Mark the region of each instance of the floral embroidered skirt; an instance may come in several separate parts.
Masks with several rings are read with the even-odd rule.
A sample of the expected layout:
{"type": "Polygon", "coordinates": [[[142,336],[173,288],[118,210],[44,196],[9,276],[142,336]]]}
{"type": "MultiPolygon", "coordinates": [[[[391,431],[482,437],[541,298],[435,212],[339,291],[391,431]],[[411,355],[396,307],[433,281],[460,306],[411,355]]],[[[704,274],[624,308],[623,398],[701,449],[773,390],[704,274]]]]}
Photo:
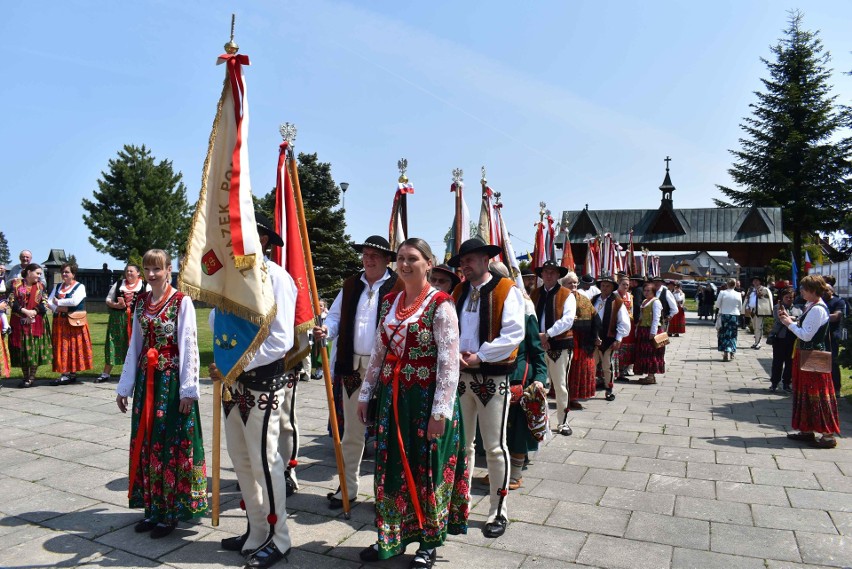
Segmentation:
{"type": "Polygon", "coordinates": [[[78,327],[71,326],[67,317],[54,316],[52,336],[53,344],[53,371],[63,373],[72,373],[92,369],[93,365],[93,356],[88,324],[78,327]]]}
{"type": "Polygon", "coordinates": [[[837,401],[831,373],[804,372],[799,369],[799,357],[800,351],[796,349],[793,359],[792,383],[793,391],[793,410],[792,427],[797,430],[805,432],[830,433],[835,434],[840,432],[837,401]]]}
{"type": "Polygon", "coordinates": [[[118,310],[110,309],[109,314],[105,344],[105,365],[123,365],[128,349],[129,342],[128,331],[128,318],[125,310],[118,310]]]}
{"type": "Polygon", "coordinates": [[[665,347],[659,348],[655,347],[649,327],[638,326],[636,332],[636,356],[634,366],[634,372],[637,374],[660,374],[665,373],[665,347]]]}
{"type": "Polygon", "coordinates": [[[399,433],[408,461],[423,516],[423,529],[420,528],[404,470],[393,407],[393,382],[384,386],[380,380],[376,388],[380,389],[376,430],[376,468],[374,486],[379,559],[387,559],[403,552],[408,543],[419,543],[424,548],[433,548],[443,544],[448,534],[466,534],[469,508],[468,460],[458,398],[455,402],[452,419],[445,422],[445,433],[436,441],[428,441],[426,431],[430,417],[435,389],[434,382],[426,389],[415,382],[408,386],[401,383],[398,397],[399,433]]]}
{"type": "Polygon", "coordinates": [[[686,322],[685,311],[683,307],[681,306],[676,314],[672,316],[669,323],[668,332],[670,334],[682,334],[686,332],[686,322]]]}
{"type": "Polygon", "coordinates": [[[720,327],[717,331],[717,348],[719,352],[726,352],[735,353],[737,349],[738,327],[739,319],[738,315],[721,314],[717,316],[721,321],[720,327]]]}
{"type": "Polygon", "coordinates": [[[574,332],[574,343],[575,347],[568,377],[569,395],[570,400],[586,399],[594,397],[596,392],[596,368],[594,360],[593,353],[588,353],[583,347],[585,335],[589,333],[576,330],[574,332]]]}
{"type": "Polygon", "coordinates": [[[33,336],[22,332],[20,335],[20,347],[14,347],[12,339],[9,342],[9,354],[12,367],[28,367],[44,365],[52,362],[51,332],[47,319],[44,323],[45,328],[43,336],[33,336]]]}
{"type": "MultiPolygon", "coordinates": [[[[167,524],[189,520],[204,515],[207,509],[207,475],[198,402],[195,402],[189,414],[179,413],[179,392],[180,382],[177,370],[169,368],[163,371],[155,370],[152,412],[152,431],[148,440],[143,443],[133,485],[130,491],[129,508],[144,508],[145,518],[167,524]]],[[[140,368],[134,390],[131,423],[131,469],[133,462],[132,451],[146,399],[146,381],[145,368],[140,368]]]]}

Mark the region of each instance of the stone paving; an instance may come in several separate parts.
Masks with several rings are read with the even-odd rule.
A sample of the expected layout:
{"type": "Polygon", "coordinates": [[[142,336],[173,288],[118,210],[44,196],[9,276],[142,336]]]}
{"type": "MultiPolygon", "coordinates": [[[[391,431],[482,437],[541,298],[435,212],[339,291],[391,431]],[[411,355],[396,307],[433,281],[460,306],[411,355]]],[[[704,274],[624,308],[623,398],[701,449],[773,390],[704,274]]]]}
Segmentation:
{"type": "MultiPolygon", "coordinates": [[[[487,508],[483,487],[474,486],[471,527],[467,536],[452,536],[440,551],[437,567],[539,568],[783,568],[852,566],[852,444],[844,438],[835,450],[816,450],[785,438],[791,415],[790,397],[768,393],[767,370],[772,350],[741,350],[734,362],[724,363],[715,350],[714,327],[690,317],[687,335],[672,339],[668,352],[668,371],[656,386],[617,385],[615,402],[605,403],[601,394],[582,411],[571,414],[574,436],[550,439],[525,472],[523,488],[510,494],[509,509],[511,522],[505,536],[491,541],[480,534],[487,508]]],[[[54,388],[41,381],[33,390],[1,389],[0,400],[0,567],[21,568],[96,566],[109,567],[240,567],[241,556],[219,550],[219,539],[241,533],[244,527],[234,475],[223,448],[222,517],[215,529],[208,518],[195,525],[182,525],[169,537],[156,541],[132,531],[141,514],[126,507],[129,418],[115,409],[113,385],[87,383],[54,388]]],[[[327,509],[325,494],[333,488],[335,469],[330,441],[325,435],[326,405],[322,381],[299,384],[303,450],[299,470],[302,490],[288,501],[293,546],[289,567],[359,567],[358,552],[376,539],[372,523],[372,454],[364,461],[363,494],[348,520],[327,509]]],[[[202,410],[210,465],[211,383],[204,380],[202,410]]],[[[842,430],[852,432],[852,405],[841,404],[842,430]]],[[[383,567],[407,567],[410,555],[378,564],[383,567]]],[[[740,344],[750,346],[750,337],[741,332],[740,344]]],[[[475,475],[485,474],[481,461],[475,475]]]]}

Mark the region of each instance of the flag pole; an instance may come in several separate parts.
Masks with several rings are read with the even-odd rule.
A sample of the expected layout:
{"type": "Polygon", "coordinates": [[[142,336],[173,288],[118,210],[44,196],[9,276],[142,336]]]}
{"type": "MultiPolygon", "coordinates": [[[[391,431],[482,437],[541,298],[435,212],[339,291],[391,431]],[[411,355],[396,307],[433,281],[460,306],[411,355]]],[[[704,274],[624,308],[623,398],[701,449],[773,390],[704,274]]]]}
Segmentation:
{"type": "Polygon", "coordinates": [[[456,189],[455,196],[455,209],[456,213],[455,220],[456,224],[455,231],[455,238],[453,255],[458,255],[460,246],[463,241],[462,234],[463,229],[462,208],[462,190],[463,170],[460,168],[455,168],[452,172],[453,185],[456,189]]]}
{"type": "MultiPolygon", "coordinates": [[[[298,167],[293,143],[296,133],[295,125],[286,122],[282,129],[282,133],[289,143],[290,167],[301,236],[305,255],[306,267],[311,291],[314,313],[320,314],[319,298],[306,222],[298,172],[298,167]]],[[[344,515],[346,519],[351,519],[350,504],[345,476],[344,459],[342,452],[341,443],[336,412],[333,395],[329,359],[327,350],[321,348],[320,352],[322,359],[323,373],[329,410],[329,415],[343,504],[344,515]]]]}

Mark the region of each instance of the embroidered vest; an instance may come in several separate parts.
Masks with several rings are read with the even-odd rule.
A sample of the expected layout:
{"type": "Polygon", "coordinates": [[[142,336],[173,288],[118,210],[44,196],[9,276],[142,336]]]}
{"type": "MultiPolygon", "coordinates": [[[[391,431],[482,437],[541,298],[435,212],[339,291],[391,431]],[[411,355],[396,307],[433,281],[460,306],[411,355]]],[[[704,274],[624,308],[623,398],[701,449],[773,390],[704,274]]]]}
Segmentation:
{"type": "Polygon", "coordinates": [[[139,295],[136,307],[136,316],[142,332],[143,346],[139,354],[138,366],[144,370],[147,363],[146,356],[148,349],[154,348],[159,352],[156,368],[161,371],[171,368],[179,370],[179,348],[177,335],[178,327],[178,319],[181,303],[185,295],[181,292],[175,292],[157,314],[153,315],[147,314],[145,310],[146,299],[153,293],[149,291],[139,295]]]}
{"type": "Polygon", "coordinates": [[[641,307],[641,314],[639,322],[638,327],[650,328],[652,322],[653,316],[653,306],[654,302],[660,302],[659,299],[652,299],[654,300],[646,305],[648,306],[641,307]]]}
{"type": "MultiPolygon", "coordinates": [[[[480,294],[479,305],[479,317],[480,321],[478,337],[480,344],[493,341],[500,333],[502,325],[502,316],[505,300],[515,283],[511,280],[492,273],[493,279],[479,289],[480,294]]],[[[498,362],[482,362],[478,371],[486,375],[509,375],[516,369],[518,347],[516,347],[507,358],[498,362]]],[[[471,288],[469,280],[456,286],[452,295],[456,303],[457,314],[461,315],[462,308],[471,288]]]]}
{"type": "MultiPolygon", "coordinates": [[[[354,373],[353,367],[354,351],[354,337],[355,321],[358,302],[365,286],[361,278],[363,271],[346,279],[342,288],[340,328],[338,333],[336,357],[334,372],[337,375],[350,375],[354,373]]],[[[403,285],[398,280],[398,275],[393,271],[389,270],[391,276],[378,288],[378,303],[386,295],[392,291],[401,291],[403,285]]],[[[379,322],[379,312],[377,309],[376,320],[376,327],[379,322]]]]}
{"type": "MultiPolygon", "coordinates": [[[[564,306],[567,299],[571,292],[557,283],[551,291],[544,291],[543,287],[534,289],[530,295],[530,297],[536,307],[536,315],[544,320],[546,330],[553,326],[555,322],[562,318],[564,306]]],[[[573,330],[570,329],[548,340],[552,349],[557,350],[568,349],[573,346],[573,330]]]]}

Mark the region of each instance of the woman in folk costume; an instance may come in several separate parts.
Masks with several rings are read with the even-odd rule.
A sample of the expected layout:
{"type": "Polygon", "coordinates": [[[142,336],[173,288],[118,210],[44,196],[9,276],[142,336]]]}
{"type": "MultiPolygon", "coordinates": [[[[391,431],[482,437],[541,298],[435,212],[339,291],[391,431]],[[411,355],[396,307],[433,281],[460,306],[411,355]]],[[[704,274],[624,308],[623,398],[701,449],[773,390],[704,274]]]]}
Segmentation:
{"type": "Polygon", "coordinates": [[[11,334],[9,338],[10,360],[12,366],[21,367],[23,378],[18,387],[27,388],[33,385],[38,366],[51,362],[52,354],[49,325],[45,317],[47,310],[47,295],[41,280],[43,272],[39,264],[31,263],[24,267],[19,278],[14,279],[9,283],[8,302],[12,309],[11,324],[11,334]]]}
{"type": "Polygon", "coordinates": [[[139,294],[148,290],[147,284],[141,279],[139,266],[133,264],[128,264],[125,269],[123,279],[119,279],[110,289],[105,300],[109,313],[105,345],[105,362],[103,371],[99,377],[95,379],[96,384],[111,380],[111,372],[114,365],[123,365],[126,356],[131,332],[131,324],[136,300],[139,294]]]}
{"type": "Polygon", "coordinates": [[[54,312],[52,336],[53,356],[53,371],[61,373],[60,377],[52,382],[52,385],[65,385],[76,382],[76,372],[92,369],[93,365],[92,345],[87,321],[85,315],[86,290],[84,285],[76,281],[77,264],[73,263],[64,263],[61,267],[62,283],[55,286],[48,299],[48,307],[54,312]]]}
{"type": "Polygon", "coordinates": [[[717,350],[723,353],[723,361],[733,360],[737,351],[738,329],[739,320],[743,310],[742,296],[736,289],[736,279],[728,279],[725,290],[720,291],[715,303],[715,307],[718,312],[716,324],[717,336],[717,350]]]}
{"type": "Polygon", "coordinates": [[[632,292],[630,288],[630,278],[624,276],[619,278],[619,286],[617,292],[627,310],[631,325],[630,333],[622,339],[621,345],[614,358],[616,365],[617,372],[615,381],[622,382],[628,382],[627,375],[628,369],[635,363],[635,350],[636,342],[635,338],[636,322],[634,315],[633,305],[634,301],[632,292]]]}
{"type": "Polygon", "coordinates": [[[116,402],[121,412],[127,412],[128,397],[133,395],[128,498],[130,508],[144,508],[144,517],[135,527],[136,532],[151,532],[151,538],[161,538],[172,532],[178,522],[202,516],[207,511],[207,476],[198,403],[199,395],[199,361],[195,311],[191,299],[170,287],[171,261],[166,251],[154,249],[144,253],[143,264],[146,279],[152,290],[139,296],[132,323],[132,336],[117,390],[116,402]]]}
{"type": "Polygon", "coordinates": [[[382,301],[379,331],[359,397],[358,417],[366,424],[370,397],[378,388],[376,473],[374,479],[377,543],[360,551],[361,561],[372,562],[401,554],[409,543],[416,542],[420,545],[409,567],[427,569],[435,563],[437,547],[444,543],[447,534],[466,534],[469,504],[468,462],[458,400],[456,396],[459,374],[459,332],[457,315],[450,295],[436,290],[427,283],[426,276],[433,257],[428,243],[412,237],[401,244],[397,253],[397,270],[405,286],[402,292],[388,294],[382,301]]]}
{"type": "Polygon", "coordinates": [[[634,370],[636,374],[647,374],[645,378],[638,379],[638,383],[644,385],[656,384],[656,374],[665,373],[665,347],[656,348],[654,341],[654,336],[662,331],[661,325],[662,305],[660,300],[656,296],[655,286],[651,283],[645,283],[643,290],[645,298],[641,305],[640,318],[636,328],[636,360],[634,364],[634,370]]]}
{"type": "Polygon", "coordinates": [[[820,275],[808,275],[802,279],[800,287],[801,294],[806,302],[802,316],[795,322],[783,306],[778,309],[779,321],[797,338],[793,359],[793,411],[792,426],[799,432],[787,434],[788,438],[807,442],[818,448],[834,448],[837,444],[834,435],[840,432],[836,394],[829,364],[826,372],[801,370],[803,357],[812,351],[830,352],[829,311],[823,298],[829,291],[828,286],[820,275]],[[814,433],[821,433],[821,438],[817,439],[814,433]]]}
{"type": "MultiPolygon", "coordinates": [[[[600,318],[594,308],[588,296],[574,287],[573,293],[576,300],[576,316],[572,327],[574,348],[568,377],[569,391],[569,409],[582,411],[583,407],[579,400],[594,398],[596,391],[596,367],[594,359],[595,343],[601,323],[600,318]]],[[[564,279],[573,277],[570,271],[564,279]]]]}
{"type": "Polygon", "coordinates": [[[675,282],[672,285],[672,294],[678,307],[678,312],[672,316],[669,323],[668,332],[670,336],[678,337],[681,334],[686,333],[685,299],[685,294],[682,290],[679,283],[675,282]]]}

